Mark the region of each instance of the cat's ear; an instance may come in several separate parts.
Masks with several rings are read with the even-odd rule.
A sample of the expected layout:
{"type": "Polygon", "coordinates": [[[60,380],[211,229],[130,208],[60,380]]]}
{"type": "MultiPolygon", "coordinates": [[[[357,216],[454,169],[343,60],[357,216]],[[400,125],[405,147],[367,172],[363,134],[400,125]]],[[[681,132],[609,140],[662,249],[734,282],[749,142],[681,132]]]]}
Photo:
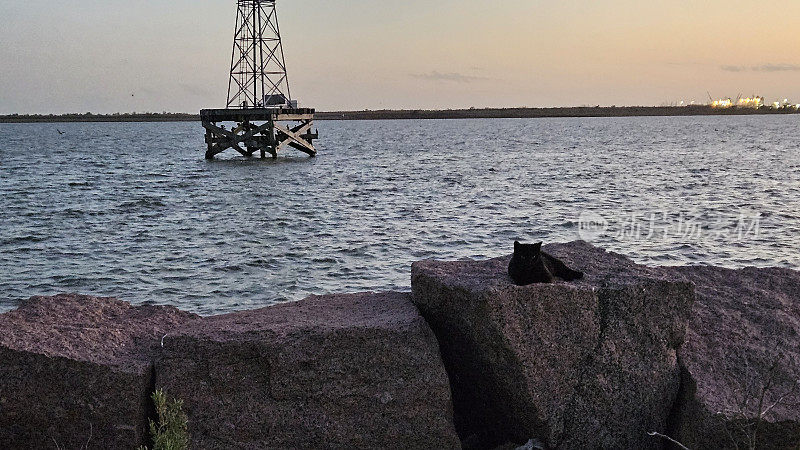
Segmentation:
{"type": "Polygon", "coordinates": [[[534,244],[533,249],[537,252],[541,251],[541,250],[543,243],[544,242],[541,242],[534,244]]]}
{"type": "Polygon", "coordinates": [[[514,248],[515,252],[519,250],[521,246],[521,243],[519,241],[515,241],[514,244],[514,248]]]}

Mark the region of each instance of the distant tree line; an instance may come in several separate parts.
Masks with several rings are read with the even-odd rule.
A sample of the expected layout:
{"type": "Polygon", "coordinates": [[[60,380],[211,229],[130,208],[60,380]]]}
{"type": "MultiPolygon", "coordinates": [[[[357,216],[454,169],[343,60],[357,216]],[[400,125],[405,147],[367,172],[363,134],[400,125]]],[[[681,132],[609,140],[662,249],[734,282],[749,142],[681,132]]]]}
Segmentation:
{"type": "Polygon", "coordinates": [[[155,122],[160,121],[199,121],[199,115],[195,114],[160,112],[162,113],[146,112],[112,113],[113,114],[98,114],[88,112],[84,113],[50,114],[20,114],[0,115],[0,122],[8,123],[35,122],[124,122],[147,121],[155,122]]]}
{"type": "MultiPolygon", "coordinates": [[[[795,114],[799,111],[794,108],[713,108],[707,105],[691,105],[687,106],[593,106],[538,108],[519,107],[515,108],[481,108],[434,110],[373,110],[316,112],[316,120],[376,120],[409,119],[457,119],[480,118],[535,118],[558,117],[606,117],[730,115],[777,114],[795,114]]],[[[45,122],[154,122],[199,121],[199,115],[186,113],[163,113],[142,112],[103,114],[95,114],[88,112],[65,114],[22,114],[0,115],[0,123],[45,122]]]]}

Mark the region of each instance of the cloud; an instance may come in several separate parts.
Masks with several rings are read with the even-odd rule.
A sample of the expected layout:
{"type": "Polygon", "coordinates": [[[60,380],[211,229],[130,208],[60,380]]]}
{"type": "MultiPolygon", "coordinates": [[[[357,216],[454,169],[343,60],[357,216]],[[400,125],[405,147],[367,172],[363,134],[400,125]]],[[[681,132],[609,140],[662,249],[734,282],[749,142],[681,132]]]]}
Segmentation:
{"type": "Polygon", "coordinates": [[[749,66],[740,66],[726,65],[720,66],[720,70],[731,72],[744,72],[748,71],[759,72],[777,72],[800,71],[800,65],[786,64],[764,64],[766,65],[747,67],[749,66]]]}
{"type": "Polygon", "coordinates": [[[797,71],[800,71],[800,65],[782,64],[769,64],[753,68],[754,71],[769,72],[797,71]]]}
{"type": "Polygon", "coordinates": [[[421,74],[410,74],[411,77],[424,80],[433,81],[438,81],[462,83],[469,83],[477,81],[483,81],[488,78],[475,76],[452,72],[453,73],[441,73],[437,71],[432,71],[432,72],[421,74]]]}
{"type": "Polygon", "coordinates": [[[722,71],[735,72],[741,72],[746,71],[749,69],[747,67],[743,66],[738,66],[724,65],[720,67],[722,71]]]}

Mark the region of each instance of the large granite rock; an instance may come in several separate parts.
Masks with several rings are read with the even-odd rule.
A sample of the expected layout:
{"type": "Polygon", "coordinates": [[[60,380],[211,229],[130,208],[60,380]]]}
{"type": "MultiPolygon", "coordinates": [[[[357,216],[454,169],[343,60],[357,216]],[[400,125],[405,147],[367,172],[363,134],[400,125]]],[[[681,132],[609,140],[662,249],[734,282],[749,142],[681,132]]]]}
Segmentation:
{"type": "Polygon", "coordinates": [[[680,384],[677,350],[682,345],[694,293],[691,283],[676,280],[665,270],[640,266],[622,256],[606,252],[583,242],[548,246],[544,249],[587,275],[579,282],[516,287],[506,273],[510,256],[486,261],[418,262],[412,268],[413,299],[437,335],[452,384],[456,426],[467,447],[487,448],[510,440],[521,444],[534,437],[553,448],[660,448],[664,442],[647,434],[651,432],[666,432],[668,418],[680,384]]]}
{"type": "Polygon", "coordinates": [[[696,284],[697,298],[690,321],[686,343],[679,353],[684,378],[675,425],[675,438],[690,448],[746,448],[797,449],[800,445],[800,321],[800,272],[783,269],[749,269],[735,270],[712,267],[681,267],[674,270],[696,284]]]}
{"type": "Polygon", "coordinates": [[[162,358],[157,363],[157,386],[185,401],[192,446],[196,448],[458,448],[460,444],[453,426],[450,389],[435,337],[412,303],[409,294],[395,293],[365,294],[312,297],[300,302],[209,318],[171,334],[165,338],[162,358]]]}
{"type": "Polygon", "coordinates": [[[4,448],[133,448],[145,443],[150,394],[153,386],[152,357],[163,335],[173,328],[195,317],[172,308],[149,306],[134,307],[118,300],[74,295],[62,295],[54,297],[34,297],[23,304],[19,309],[0,315],[0,445],[4,448]]]}

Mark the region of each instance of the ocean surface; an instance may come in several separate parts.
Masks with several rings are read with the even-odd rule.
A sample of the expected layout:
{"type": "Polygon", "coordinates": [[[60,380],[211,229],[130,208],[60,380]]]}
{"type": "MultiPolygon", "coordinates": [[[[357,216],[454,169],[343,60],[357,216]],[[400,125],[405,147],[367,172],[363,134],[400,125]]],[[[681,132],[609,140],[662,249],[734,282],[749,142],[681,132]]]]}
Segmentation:
{"type": "Polygon", "coordinates": [[[701,264],[800,267],[800,116],[721,117],[318,122],[320,155],[313,160],[289,148],[277,161],[246,160],[225,152],[220,161],[204,161],[203,130],[199,123],[0,124],[0,311],[8,310],[29,296],[71,292],[117,297],[135,303],[171,304],[201,314],[221,313],[302,299],[309,294],[410,288],[410,264],[419,259],[489,258],[511,253],[514,240],[557,242],[582,238],[647,264],[701,264]]]}

